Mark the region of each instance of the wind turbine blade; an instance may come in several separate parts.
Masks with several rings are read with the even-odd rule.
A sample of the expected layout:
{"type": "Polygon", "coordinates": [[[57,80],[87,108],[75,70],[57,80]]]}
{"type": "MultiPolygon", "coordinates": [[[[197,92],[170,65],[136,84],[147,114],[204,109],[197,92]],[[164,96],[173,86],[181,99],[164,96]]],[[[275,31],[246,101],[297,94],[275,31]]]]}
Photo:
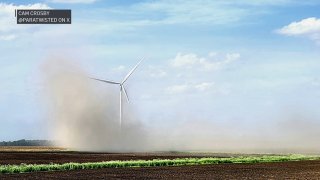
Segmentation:
{"type": "Polygon", "coordinates": [[[124,86],[122,86],[124,94],[125,94],[128,104],[129,103],[129,99],[127,93],[127,92],[124,86]]]}
{"type": "Polygon", "coordinates": [[[103,82],[113,84],[120,84],[120,83],[112,81],[105,80],[94,78],[90,78],[92,79],[103,82]]]}
{"type": "Polygon", "coordinates": [[[124,80],[120,83],[123,84],[135,70],[144,59],[143,57],[135,66],[125,77],[124,80]]]}

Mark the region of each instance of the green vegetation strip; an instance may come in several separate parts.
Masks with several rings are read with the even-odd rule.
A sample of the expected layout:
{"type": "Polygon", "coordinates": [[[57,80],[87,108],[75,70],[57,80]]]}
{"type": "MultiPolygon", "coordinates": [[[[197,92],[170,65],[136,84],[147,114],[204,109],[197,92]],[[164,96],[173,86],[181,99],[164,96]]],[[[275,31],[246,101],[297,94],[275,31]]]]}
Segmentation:
{"type": "Polygon", "coordinates": [[[216,157],[200,158],[190,158],[166,159],[142,160],[113,161],[98,162],[78,163],[52,164],[31,164],[9,165],[0,165],[0,174],[9,173],[23,173],[28,172],[51,171],[76,170],[83,169],[113,168],[130,167],[146,167],[169,166],[199,165],[217,164],[226,163],[250,163],[273,162],[298,161],[303,160],[319,160],[320,156],[291,155],[267,155],[263,156],[236,157],[220,158],[216,157]]]}

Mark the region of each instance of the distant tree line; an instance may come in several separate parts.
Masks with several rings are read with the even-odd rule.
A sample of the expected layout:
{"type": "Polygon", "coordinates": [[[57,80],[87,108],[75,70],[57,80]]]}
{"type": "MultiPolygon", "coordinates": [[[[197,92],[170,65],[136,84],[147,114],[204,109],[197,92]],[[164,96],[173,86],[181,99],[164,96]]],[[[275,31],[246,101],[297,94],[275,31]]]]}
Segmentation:
{"type": "Polygon", "coordinates": [[[22,140],[12,141],[4,141],[0,142],[0,146],[52,146],[54,145],[54,141],[46,140],[30,140],[20,139],[22,140]]]}

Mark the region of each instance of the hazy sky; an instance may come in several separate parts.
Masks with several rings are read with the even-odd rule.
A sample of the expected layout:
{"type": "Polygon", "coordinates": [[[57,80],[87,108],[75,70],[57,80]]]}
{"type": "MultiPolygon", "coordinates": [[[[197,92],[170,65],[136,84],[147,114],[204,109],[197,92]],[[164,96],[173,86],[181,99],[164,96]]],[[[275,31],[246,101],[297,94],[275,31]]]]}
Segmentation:
{"type": "Polygon", "coordinates": [[[77,63],[91,76],[119,81],[141,57],[146,55],[147,59],[128,82],[128,92],[139,118],[149,126],[164,126],[182,123],[186,121],[209,121],[215,124],[232,124],[245,130],[251,130],[269,123],[277,123],[279,118],[302,117],[301,121],[320,121],[320,100],[320,0],[201,0],[197,1],[181,0],[126,1],[119,0],[44,0],[42,1],[0,1],[0,140],[31,139],[40,139],[49,138],[46,126],[47,113],[43,95],[44,88],[42,64],[48,59],[57,58],[65,58],[77,63]],[[43,8],[72,9],[72,25],[16,25],[13,9],[39,9],[43,8]]]}

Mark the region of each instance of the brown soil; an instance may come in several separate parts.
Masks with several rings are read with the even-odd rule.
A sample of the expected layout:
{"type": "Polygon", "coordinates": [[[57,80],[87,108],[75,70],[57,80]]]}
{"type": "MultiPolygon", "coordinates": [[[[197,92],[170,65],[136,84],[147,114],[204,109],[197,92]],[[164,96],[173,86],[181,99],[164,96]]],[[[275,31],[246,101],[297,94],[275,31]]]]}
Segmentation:
{"type": "Polygon", "coordinates": [[[320,161],[301,161],[299,162],[262,163],[254,164],[226,164],[212,165],[190,166],[168,167],[129,168],[109,168],[90,170],[60,171],[52,172],[24,173],[26,174],[14,174],[0,175],[0,179],[75,179],[256,179],[320,179],[320,161]]]}
{"type": "MultiPolygon", "coordinates": [[[[320,161],[301,161],[299,162],[265,163],[255,164],[227,164],[211,165],[191,166],[169,167],[128,168],[111,168],[84,170],[44,172],[17,174],[4,174],[0,175],[0,179],[136,179],[222,179],[320,179],[320,161]]],[[[8,152],[0,151],[0,164],[18,164],[22,163],[29,164],[45,164],[52,163],[81,162],[97,162],[115,160],[146,159],[168,159],[188,157],[223,157],[238,156],[234,154],[191,153],[131,153],[100,153],[60,151],[44,152],[8,152]]]]}

